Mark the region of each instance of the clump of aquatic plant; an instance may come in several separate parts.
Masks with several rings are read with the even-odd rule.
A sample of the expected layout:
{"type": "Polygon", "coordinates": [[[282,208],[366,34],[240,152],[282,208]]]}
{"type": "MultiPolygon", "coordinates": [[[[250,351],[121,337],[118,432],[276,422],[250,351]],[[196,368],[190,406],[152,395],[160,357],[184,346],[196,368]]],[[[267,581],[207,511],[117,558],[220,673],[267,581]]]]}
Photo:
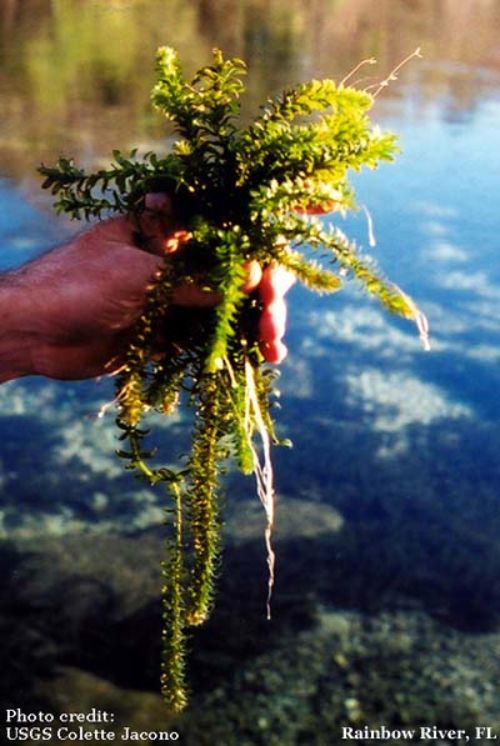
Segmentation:
{"type": "Polygon", "coordinates": [[[212,62],[186,81],[176,51],[165,47],[157,50],[157,82],[152,93],[153,105],[174,124],[178,139],[167,152],[125,155],[115,150],[110,167],[89,174],[64,157],[53,167],[43,166],[44,186],[57,195],[56,209],[77,218],[99,218],[116,212],[140,216],[147,208],[146,195],[156,191],[168,192],[186,232],[183,248],[168,255],[153,285],[117,381],[118,425],[124,445],[119,454],[129,466],[152,485],[164,483],[170,496],[171,534],[163,567],[162,693],[172,710],[180,710],[186,705],[185,656],[187,628],[205,622],[214,604],[214,583],[221,553],[220,476],[227,460],[232,457],[244,474],[254,474],[267,519],[265,535],[269,570],[268,615],[274,572],[274,556],[270,539],[274,520],[274,493],[270,447],[278,442],[270,409],[275,371],[263,361],[255,331],[263,303],[257,295],[244,292],[247,265],[253,259],[263,267],[279,263],[311,290],[321,293],[335,293],[350,276],[393,313],[416,321],[425,336],[423,318],[413,302],[397,287],[383,277],[370,259],[363,257],[338,227],[324,225],[318,214],[356,208],[348,173],[394,159],[396,136],[373,127],[367,114],[375,101],[372,93],[330,80],[314,80],[294,86],[265,102],[256,118],[245,127],[238,122],[239,100],[244,88],[245,63],[238,59],[226,59],[215,49],[212,62]],[[177,469],[155,466],[145,445],[144,415],[152,409],[171,415],[182,400],[194,411],[191,452],[177,469]],[[193,315],[179,313],[184,334],[167,341],[159,358],[155,339],[159,321],[172,312],[171,295],[178,284],[199,283],[202,276],[207,289],[220,295],[218,306],[193,315]]]}

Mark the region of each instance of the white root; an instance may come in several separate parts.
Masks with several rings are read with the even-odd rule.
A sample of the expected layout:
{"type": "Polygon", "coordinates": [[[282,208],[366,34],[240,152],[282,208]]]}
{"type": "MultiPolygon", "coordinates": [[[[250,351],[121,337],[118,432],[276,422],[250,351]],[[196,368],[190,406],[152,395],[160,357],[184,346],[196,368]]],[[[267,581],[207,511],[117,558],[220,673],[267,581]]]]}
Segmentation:
{"type": "Polygon", "coordinates": [[[275,505],[274,477],[271,456],[271,441],[264,421],[259,403],[255,384],[253,368],[247,359],[245,365],[246,390],[247,394],[246,398],[249,406],[249,410],[247,422],[249,427],[252,428],[252,419],[255,424],[261,440],[262,450],[262,461],[259,455],[249,431],[248,441],[252,452],[254,463],[254,472],[256,480],[257,492],[265,511],[266,517],[265,540],[267,553],[268,577],[268,591],[266,603],[267,619],[271,619],[271,604],[275,575],[275,555],[272,544],[272,534],[274,525],[275,505]]]}
{"type": "MultiPolygon", "coordinates": [[[[256,480],[257,494],[264,508],[266,517],[265,537],[268,571],[268,590],[266,602],[266,612],[267,620],[271,619],[271,602],[275,577],[275,554],[272,544],[272,536],[274,524],[275,504],[274,477],[271,456],[271,440],[262,415],[255,384],[254,371],[250,362],[246,357],[245,362],[245,410],[243,420],[243,426],[248,446],[252,455],[253,463],[253,471],[256,480]],[[253,438],[256,429],[260,437],[262,448],[262,461],[253,438]]],[[[232,387],[237,388],[237,383],[233,368],[227,356],[222,359],[228,372],[232,387]]]]}

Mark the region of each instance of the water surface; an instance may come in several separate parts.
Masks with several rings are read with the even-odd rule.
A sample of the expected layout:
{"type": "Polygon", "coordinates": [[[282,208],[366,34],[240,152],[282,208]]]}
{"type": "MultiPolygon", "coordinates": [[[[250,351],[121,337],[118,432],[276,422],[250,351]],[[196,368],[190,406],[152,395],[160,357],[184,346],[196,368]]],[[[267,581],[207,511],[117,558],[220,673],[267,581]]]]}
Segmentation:
{"type": "MultiPolygon", "coordinates": [[[[0,268],[16,267],[79,229],[53,215],[36,173],[37,165],[65,154],[86,165],[104,162],[114,147],[163,147],[166,130],[148,105],[154,51],[159,44],[175,44],[190,70],[205,62],[215,44],[249,62],[247,115],[282,85],[316,76],[343,77],[360,59],[376,56],[380,63],[366,72],[379,80],[419,45],[425,56],[407,66],[377,101],[374,119],[400,134],[402,153],[396,164],[354,177],[359,199],[371,213],[378,246],[369,248],[366,214],[362,211],[340,223],[423,308],[431,324],[432,352],[424,353],[412,324],[389,317],[351,286],[333,298],[317,298],[296,287],[290,296],[289,354],[280,383],[283,409],[277,415],[281,433],[292,438],[296,446],[275,456],[279,496],[278,576],[272,625],[263,619],[266,574],[261,517],[251,482],[230,476],[227,504],[228,542],[215,619],[193,640],[193,709],[174,724],[187,744],[337,744],[342,725],[436,725],[468,729],[483,724],[500,730],[500,698],[496,679],[500,657],[499,440],[500,285],[498,192],[500,104],[500,5],[494,0],[378,2],[351,0],[210,2],[9,0],[0,9],[0,268]]],[[[96,412],[113,394],[109,381],[68,384],[30,378],[0,387],[2,617],[5,662],[1,674],[4,706],[86,711],[94,706],[113,710],[119,724],[159,730],[170,724],[158,697],[158,563],[162,548],[163,496],[136,484],[117,464],[112,415],[97,421],[96,412]]],[[[184,416],[158,425],[163,452],[173,463],[185,446],[187,424],[184,416]]]]}

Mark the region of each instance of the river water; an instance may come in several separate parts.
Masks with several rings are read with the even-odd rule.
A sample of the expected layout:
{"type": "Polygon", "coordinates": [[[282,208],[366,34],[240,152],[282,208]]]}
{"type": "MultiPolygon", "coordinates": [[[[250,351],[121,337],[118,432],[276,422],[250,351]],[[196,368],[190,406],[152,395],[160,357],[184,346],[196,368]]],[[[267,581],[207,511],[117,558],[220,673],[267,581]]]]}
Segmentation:
{"type": "MultiPolygon", "coordinates": [[[[113,394],[109,380],[66,383],[27,378],[0,387],[0,534],[2,665],[0,689],[3,707],[52,713],[110,711],[118,740],[123,726],[153,734],[174,729],[185,744],[339,744],[344,726],[359,730],[357,743],[372,742],[364,729],[390,728],[390,742],[488,743],[483,726],[500,735],[500,553],[499,544],[500,290],[498,184],[500,173],[500,4],[495,0],[311,0],[220,0],[172,0],[4,0],[0,12],[0,269],[15,267],[70,236],[78,227],[54,216],[35,169],[64,153],[85,165],[105,162],[113,147],[159,147],[166,130],[148,105],[156,46],[176,45],[188,70],[205,63],[214,45],[245,58],[249,65],[246,116],[266,97],[293,81],[329,76],[340,79],[362,59],[375,56],[379,65],[366,73],[379,80],[418,46],[424,57],[412,60],[376,101],[374,120],[399,134],[402,151],[396,163],[354,177],[359,202],[370,212],[377,245],[372,248],[364,209],[339,223],[422,308],[430,322],[432,351],[425,352],[411,323],[391,318],[351,286],[336,296],[319,298],[298,287],[290,292],[288,355],[280,380],[282,409],[276,414],[280,434],[293,439],[294,449],[275,452],[278,494],[277,576],[272,623],[265,620],[266,572],[261,513],[249,481],[229,475],[226,505],[227,538],[216,613],[191,643],[192,704],[186,715],[172,720],[157,695],[159,644],[158,567],[162,554],[163,498],[123,474],[115,456],[113,414],[98,420],[95,413],[113,394]],[[421,726],[448,731],[427,737],[421,726]]],[[[166,458],[174,463],[184,447],[188,422],[182,414],[171,423],[156,422],[166,458]]]]}

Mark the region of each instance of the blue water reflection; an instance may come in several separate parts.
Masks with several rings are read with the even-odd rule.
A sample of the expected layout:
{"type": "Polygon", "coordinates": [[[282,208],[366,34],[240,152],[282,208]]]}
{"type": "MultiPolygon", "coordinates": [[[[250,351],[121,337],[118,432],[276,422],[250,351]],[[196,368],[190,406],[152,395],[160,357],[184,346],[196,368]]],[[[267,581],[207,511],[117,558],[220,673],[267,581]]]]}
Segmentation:
{"type": "Polygon", "coordinates": [[[60,242],[64,236],[69,234],[69,229],[65,230],[62,221],[43,213],[31,204],[23,193],[9,179],[0,179],[0,270],[5,270],[17,267],[37,256],[40,252],[53,246],[60,242]]]}

